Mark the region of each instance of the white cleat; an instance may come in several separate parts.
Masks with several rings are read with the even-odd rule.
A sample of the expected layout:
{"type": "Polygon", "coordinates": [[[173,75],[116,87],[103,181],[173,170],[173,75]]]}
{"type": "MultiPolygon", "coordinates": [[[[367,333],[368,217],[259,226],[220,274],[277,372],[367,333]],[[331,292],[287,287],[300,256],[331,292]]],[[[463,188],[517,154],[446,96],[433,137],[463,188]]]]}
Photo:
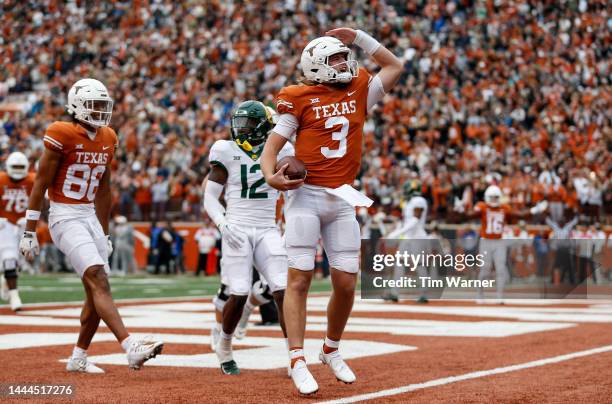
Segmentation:
{"type": "Polygon", "coordinates": [[[211,329],[211,337],[210,339],[211,349],[214,353],[216,351],[216,347],[220,339],[220,332],[217,328],[216,326],[211,329]]]}
{"type": "Polygon", "coordinates": [[[14,290],[9,290],[9,296],[8,301],[9,299],[10,306],[13,311],[17,311],[21,310],[22,306],[22,302],[21,300],[17,289],[12,289],[14,290]]]}
{"type": "Polygon", "coordinates": [[[139,340],[132,343],[127,354],[129,368],[137,370],[148,360],[155,357],[162,352],[164,344],[160,341],[139,340]]]}
{"type": "Polygon", "coordinates": [[[88,361],[87,358],[82,358],[70,357],[68,361],[66,366],[66,370],[70,372],[75,372],[93,374],[101,374],[105,373],[104,370],[96,366],[88,361]]]}
{"type": "Polygon", "coordinates": [[[310,395],[316,393],[319,389],[318,385],[316,381],[308,369],[305,362],[302,360],[298,360],[293,367],[291,371],[291,377],[294,383],[300,394],[305,395],[310,395]]]}
{"type": "Polygon", "coordinates": [[[353,383],[356,379],[355,375],[350,368],[342,358],[338,350],[336,350],[328,354],[326,354],[321,350],[319,357],[322,363],[327,364],[332,370],[334,374],[338,380],[347,384],[353,383]]]}

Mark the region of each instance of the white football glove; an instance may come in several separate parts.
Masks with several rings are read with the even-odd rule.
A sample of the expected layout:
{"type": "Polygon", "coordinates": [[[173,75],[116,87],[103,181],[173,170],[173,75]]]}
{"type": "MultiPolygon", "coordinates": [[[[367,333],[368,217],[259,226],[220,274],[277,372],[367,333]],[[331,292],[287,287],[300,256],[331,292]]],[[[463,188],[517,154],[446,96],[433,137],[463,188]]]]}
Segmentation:
{"type": "Polygon", "coordinates": [[[530,209],[530,213],[533,215],[536,215],[541,213],[545,211],[548,207],[548,202],[545,200],[538,202],[535,206],[530,209]]]}
{"type": "Polygon", "coordinates": [[[23,235],[20,241],[19,248],[20,253],[28,260],[33,260],[34,256],[38,255],[40,251],[39,244],[37,238],[36,232],[28,231],[24,231],[23,235]]]}
{"type": "Polygon", "coordinates": [[[222,239],[223,237],[231,248],[240,249],[243,245],[245,241],[240,235],[238,231],[237,231],[229,224],[224,220],[218,226],[220,233],[221,231],[222,239]]]}
{"type": "Polygon", "coordinates": [[[113,251],[113,245],[111,240],[110,235],[106,235],[107,243],[107,248],[108,256],[110,257],[113,251]]]}

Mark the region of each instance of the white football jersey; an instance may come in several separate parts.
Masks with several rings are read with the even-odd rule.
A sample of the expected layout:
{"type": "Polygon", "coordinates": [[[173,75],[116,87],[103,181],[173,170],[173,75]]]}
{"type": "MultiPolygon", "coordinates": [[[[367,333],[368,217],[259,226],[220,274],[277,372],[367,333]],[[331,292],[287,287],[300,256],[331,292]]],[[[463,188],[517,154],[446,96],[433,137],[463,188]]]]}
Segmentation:
{"type": "MultiPolygon", "coordinates": [[[[213,145],[210,151],[209,158],[209,163],[223,166],[227,170],[228,178],[225,188],[226,218],[230,224],[246,226],[263,227],[276,227],[276,206],[280,192],[266,184],[261,168],[259,156],[255,161],[232,140],[218,140],[213,145]]],[[[278,155],[278,161],[284,157],[294,155],[294,148],[288,141],[278,155]]]]}

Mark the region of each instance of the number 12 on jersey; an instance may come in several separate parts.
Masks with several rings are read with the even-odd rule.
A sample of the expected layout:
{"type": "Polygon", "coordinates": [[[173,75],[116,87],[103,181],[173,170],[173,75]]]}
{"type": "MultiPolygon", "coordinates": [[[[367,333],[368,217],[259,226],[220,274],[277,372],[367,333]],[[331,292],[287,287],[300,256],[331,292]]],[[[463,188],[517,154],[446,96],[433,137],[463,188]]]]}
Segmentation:
{"type": "MultiPolygon", "coordinates": [[[[265,180],[263,176],[249,187],[248,183],[247,165],[242,163],[241,168],[241,182],[242,186],[241,193],[241,198],[250,199],[268,199],[268,192],[257,192],[257,188],[265,184],[265,180]]],[[[248,171],[248,172],[252,174],[256,173],[261,170],[260,164],[254,164],[248,171]]]]}

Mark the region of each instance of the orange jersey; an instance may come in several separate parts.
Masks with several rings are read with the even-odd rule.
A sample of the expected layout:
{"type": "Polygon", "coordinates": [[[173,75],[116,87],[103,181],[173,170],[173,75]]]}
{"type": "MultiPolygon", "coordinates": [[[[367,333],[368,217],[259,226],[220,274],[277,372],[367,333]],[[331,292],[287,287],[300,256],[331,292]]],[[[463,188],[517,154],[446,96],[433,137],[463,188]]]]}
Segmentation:
{"type": "Polygon", "coordinates": [[[90,139],[85,129],[76,123],[56,121],[49,126],[43,140],[46,148],[62,155],[61,162],[52,184],[49,188],[49,197],[52,202],[71,204],[88,204],[93,202],[101,179],[111,162],[118,144],[117,135],[110,127],[99,128],[94,139],[90,139]]]}
{"type": "Polygon", "coordinates": [[[279,93],[277,99],[277,111],[281,114],[290,113],[297,118],[299,125],[295,145],[295,156],[304,162],[308,173],[304,183],[320,186],[335,188],[345,184],[352,184],[358,173],[361,164],[363,127],[367,112],[367,100],[371,75],[364,69],[360,67],[358,76],[345,86],[335,87],[324,85],[296,85],[285,87],[279,93]]]}
{"type": "Polygon", "coordinates": [[[508,218],[511,214],[512,210],[509,205],[503,204],[497,207],[492,207],[481,201],[476,204],[474,208],[475,211],[480,213],[481,217],[481,226],[480,237],[487,239],[498,239],[502,238],[504,227],[508,222],[508,218]]]}
{"type": "Polygon", "coordinates": [[[26,177],[21,180],[17,181],[12,180],[6,172],[0,172],[0,218],[4,218],[16,225],[17,221],[24,216],[27,209],[29,196],[33,187],[35,176],[33,173],[29,173],[26,177]]]}

